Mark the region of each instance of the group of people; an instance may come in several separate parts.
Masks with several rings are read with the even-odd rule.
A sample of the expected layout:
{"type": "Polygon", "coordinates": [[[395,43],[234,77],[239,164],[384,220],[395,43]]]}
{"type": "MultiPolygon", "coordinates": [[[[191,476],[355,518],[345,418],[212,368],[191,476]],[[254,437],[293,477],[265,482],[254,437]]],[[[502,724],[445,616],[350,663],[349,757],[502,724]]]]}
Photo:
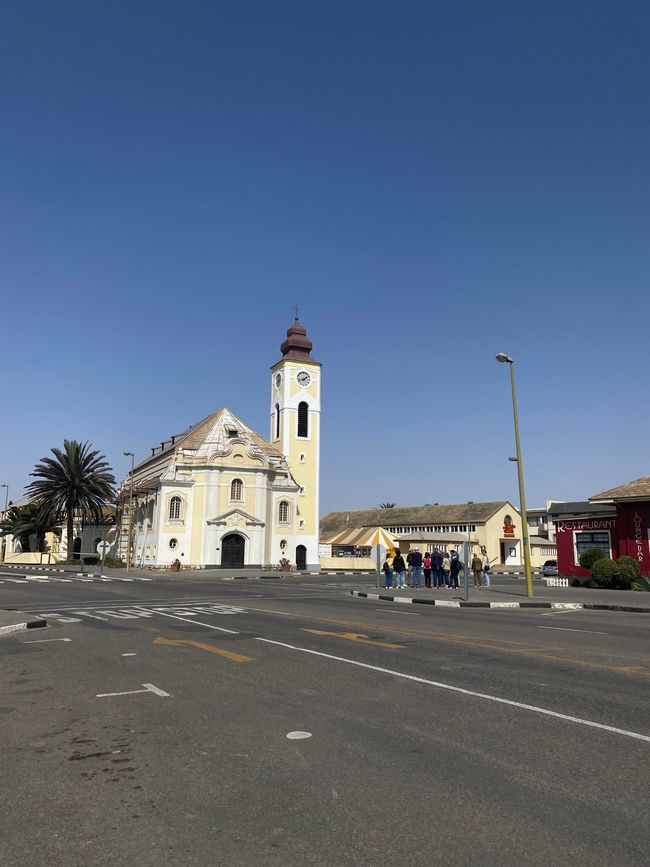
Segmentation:
{"type": "MultiPolygon", "coordinates": [[[[399,590],[406,587],[419,588],[421,584],[422,573],[424,573],[425,587],[433,589],[454,589],[459,587],[459,574],[465,567],[457,552],[453,550],[448,553],[435,549],[422,555],[418,548],[409,551],[405,560],[398,548],[393,556],[387,556],[382,568],[385,578],[385,588],[392,588],[395,579],[395,588],[399,590]]],[[[475,586],[481,588],[490,587],[490,562],[486,552],[483,556],[474,553],[471,564],[475,586]]]]}

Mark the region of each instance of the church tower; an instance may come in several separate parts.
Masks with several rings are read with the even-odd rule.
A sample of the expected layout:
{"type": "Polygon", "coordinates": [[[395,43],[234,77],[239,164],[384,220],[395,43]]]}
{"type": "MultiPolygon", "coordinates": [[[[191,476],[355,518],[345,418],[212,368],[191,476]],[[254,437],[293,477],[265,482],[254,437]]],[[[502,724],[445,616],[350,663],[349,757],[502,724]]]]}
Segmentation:
{"type": "Polygon", "coordinates": [[[301,570],[318,571],[320,567],[318,554],[319,534],[319,489],[321,364],[310,356],[313,344],[307,337],[306,328],[299,322],[297,309],[295,320],[287,332],[287,338],[281,345],[282,358],[272,367],[270,424],[270,441],[287,459],[293,477],[299,486],[296,514],[292,516],[296,550],[287,551],[287,557],[301,570]]]}

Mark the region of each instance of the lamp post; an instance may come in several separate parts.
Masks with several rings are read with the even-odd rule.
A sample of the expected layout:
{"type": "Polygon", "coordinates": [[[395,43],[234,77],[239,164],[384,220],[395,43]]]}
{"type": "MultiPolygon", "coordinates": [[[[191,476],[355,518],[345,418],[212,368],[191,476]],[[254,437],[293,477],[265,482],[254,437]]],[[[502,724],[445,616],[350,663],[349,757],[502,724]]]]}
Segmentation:
{"type": "Polygon", "coordinates": [[[522,525],[522,542],[524,550],[524,564],[528,597],[533,597],[533,589],[530,554],[524,483],[518,417],[514,371],[514,360],[505,353],[497,353],[496,360],[501,363],[505,363],[509,365],[511,384],[513,411],[515,436],[516,456],[515,461],[517,465],[520,502],[520,510],[522,525]]]}
{"type": "Polygon", "coordinates": [[[470,565],[471,551],[471,507],[474,501],[468,501],[468,528],[467,551],[464,572],[464,601],[469,601],[469,578],[468,573],[470,565]]]}
{"type": "Polygon", "coordinates": [[[127,555],[126,572],[129,573],[131,565],[131,561],[133,524],[133,507],[134,485],[134,453],[130,451],[124,451],[122,455],[131,457],[130,486],[129,511],[128,536],[127,547],[127,555]]]}
{"type": "MultiPolygon", "coordinates": [[[[5,502],[3,514],[3,520],[6,519],[6,515],[8,504],[9,484],[0,484],[0,488],[5,488],[6,490],[5,502]]],[[[1,561],[4,562],[5,558],[6,540],[3,536],[2,542],[2,546],[0,552],[1,557],[1,561]]]]}

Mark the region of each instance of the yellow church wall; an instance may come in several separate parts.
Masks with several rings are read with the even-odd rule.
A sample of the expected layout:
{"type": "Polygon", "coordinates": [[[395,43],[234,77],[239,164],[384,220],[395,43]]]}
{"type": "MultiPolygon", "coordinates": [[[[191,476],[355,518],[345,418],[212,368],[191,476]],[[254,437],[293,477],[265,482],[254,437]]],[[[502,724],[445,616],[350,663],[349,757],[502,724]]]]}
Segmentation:
{"type": "Polygon", "coordinates": [[[242,471],[231,471],[223,472],[221,476],[218,498],[220,513],[233,508],[239,508],[251,514],[256,514],[256,477],[254,473],[249,472],[244,472],[242,466],[242,471]],[[232,482],[236,479],[241,479],[243,486],[243,496],[242,500],[231,500],[230,495],[232,482]]]}
{"type": "Polygon", "coordinates": [[[204,518],[205,487],[201,485],[194,486],[192,502],[192,525],[190,545],[190,562],[195,564],[201,562],[201,549],[202,533],[204,518]]]}
{"type": "Polygon", "coordinates": [[[305,488],[305,493],[297,495],[299,518],[305,520],[305,525],[301,530],[297,524],[297,532],[312,535],[318,532],[318,528],[314,524],[314,516],[317,512],[317,475],[319,431],[319,414],[313,414],[310,418],[312,428],[310,439],[297,439],[292,442],[289,457],[289,465],[293,476],[298,484],[305,488]],[[305,455],[304,463],[300,461],[301,453],[305,455]]]}
{"type": "Polygon", "coordinates": [[[163,513],[164,517],[163,530],[166,533],[178,533],[183,531],[187,522],[188,498],[188,489],[179,487],[178,489],[171,489],[165,492],[163,503],[163,513]],[[181,506],[180,519],[176,520],[170,520],[169,516],[171,499],[175,496],[181,497],[181,506]]]}

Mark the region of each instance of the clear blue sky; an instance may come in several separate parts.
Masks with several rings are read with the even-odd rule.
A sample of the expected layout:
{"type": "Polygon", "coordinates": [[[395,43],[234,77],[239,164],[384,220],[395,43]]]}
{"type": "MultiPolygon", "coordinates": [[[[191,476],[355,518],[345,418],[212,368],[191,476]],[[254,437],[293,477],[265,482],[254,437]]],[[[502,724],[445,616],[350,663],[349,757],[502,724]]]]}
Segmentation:
{"type": "Polygon", "coordinates": [[[0,33],[0,262],[3,372],[0,474],[16,497],[36,462],[65,437],[89,440],[109,457],[120,479],[127,469],[124,448],[145,456],[151,446],[224,404],[268,436],[269,373],[297,302],[324,369],[321,511],[371,506],[386,498],[402,504],[517,498],[508,370],[493,359],[500,349],[516,357],[529,505],[551,498],[580,498],[650,472],[649,332],[650,6],[644,2],[379,2],[266,2],[48,2],[4,3],[0,33]]]}

